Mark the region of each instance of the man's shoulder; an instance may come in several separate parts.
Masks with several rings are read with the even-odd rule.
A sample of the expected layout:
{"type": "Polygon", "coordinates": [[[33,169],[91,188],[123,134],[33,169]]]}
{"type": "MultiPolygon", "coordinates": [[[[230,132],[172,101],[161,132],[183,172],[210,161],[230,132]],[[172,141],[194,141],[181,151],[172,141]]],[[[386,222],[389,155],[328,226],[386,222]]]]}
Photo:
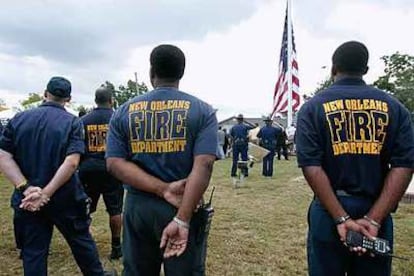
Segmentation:
{"type": "Polygon", "coordinates": [[[201,108],[206,111],[211,112],[213,111],[213,107],[210,104],[203,100],[187,92],[186,92],[179,90],[178,89],[177,93],[180,93],[184,99],[188,100],[194,104],[196,104],[201,108]]]}

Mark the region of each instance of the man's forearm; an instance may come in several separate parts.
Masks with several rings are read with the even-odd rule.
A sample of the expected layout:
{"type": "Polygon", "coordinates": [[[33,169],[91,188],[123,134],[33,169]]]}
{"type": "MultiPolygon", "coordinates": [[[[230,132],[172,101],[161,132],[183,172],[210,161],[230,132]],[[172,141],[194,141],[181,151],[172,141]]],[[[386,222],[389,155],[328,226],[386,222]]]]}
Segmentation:
{"type": "Polygon", "coordinates": [[[307,181],[317,197],[333,218],[337,218],[341,216],[345,216],[346,212],[341,205],[336,196],[330,184],[330,182],[326,174],[322,168],[318,166],[312,166],[303,168],[303,173],[307,181]]]}
{"type": "Polygon", "coordinates": [[[163,197],[164,191],[168,188],[168,184],[157,178],[149,174],[137,166],[137,165],[122,158],[107,158],[107,167],[109,172],[122,182],[127,184],[139,190],[155,194],[159,196],[159,197],[163,197]]]}
{"type": "Polygon", "coordinates": [[[26,180],[20,169],[10,153],[7,152],[3,150],[0,150],[0,170],[5,176],[15,187],[26,181],[26,180]]]}
{"type": "Polygon", "coordinates": [[[381,192],[380,196],[371,209],[368,213],[367,216],[380,224],[386,216],[393,210],[401,199],[411,180],[412,176],[413,170],[409,168],[393,168],[388,174],[384,182],[384,186],[381,192]]]}
{"type": "Polygon", "coordinates": [[[188,177],[187,182],[184,193],[182,203],[177,213],[177,217],[182,220],[186,222],[190,221],[194,210],[201,199],[203,195],[209,184],[214,164],[216,157],[212,155],[200,155],[195,157],[194,164],[191,172],[188,177]]]}
{"type": "Polygon", "coordinates": [[[78,154],[73,154],[72,156],[68,156],[58,169],[53,177],[47,185],[43,188],[42,192],[50,198],[52,195],[70,179],[77,169],[79,163],[80,155],[78,154]]]}

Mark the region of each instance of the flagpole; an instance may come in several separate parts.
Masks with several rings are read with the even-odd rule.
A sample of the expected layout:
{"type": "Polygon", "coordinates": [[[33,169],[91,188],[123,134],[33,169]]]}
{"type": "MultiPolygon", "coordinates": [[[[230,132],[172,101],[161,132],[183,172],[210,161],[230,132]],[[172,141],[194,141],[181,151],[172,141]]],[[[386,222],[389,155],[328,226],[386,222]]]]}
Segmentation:
{"type": "Polygon", "coordinates": [[[287,127],[290,127],[293,121],[292,99],[292,92],[293,88],[292,79],[292,31],[291,8],[291,0],[287,0],[287,43],[288,47],[287,60],[288,65],[287,68],[288,90],[288,106],[287,123],[287,127]]]}

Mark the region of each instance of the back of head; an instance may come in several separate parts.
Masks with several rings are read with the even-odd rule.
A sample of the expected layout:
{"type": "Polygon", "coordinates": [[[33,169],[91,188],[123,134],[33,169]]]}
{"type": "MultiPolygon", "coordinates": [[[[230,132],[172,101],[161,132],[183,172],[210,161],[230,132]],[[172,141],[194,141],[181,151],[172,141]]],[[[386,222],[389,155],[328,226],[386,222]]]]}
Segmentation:
{"type": "Polygon", "coordinates": [[[177,47],[173,45],[164,44],[156,47],[152,50],[150,57],[150,63],[152,72],[154,76],[160,79],[164,79],[170,81],[176,81],[181,79],[184,73],[185,65],[185,57],[183,52],[177,47]]]}
{"type": "Polygon", "coordinates": [[[350,75],[361,76],[365,74],[368,70],[368,61],[369,55],[368,50],[365,45],[359,42],[355,41],[348,41],[339,46],[335,51],[332,57],[332,62],[334,74],[337,73],[341,73],[350,75]]]}
{"type": "Polygon", "coordinates": [[[101,87],[97,89],[95,93],[95,102],[98,106],[100,105],[111,104],[112,102],[112,91],[106,87],[101,87]]]}

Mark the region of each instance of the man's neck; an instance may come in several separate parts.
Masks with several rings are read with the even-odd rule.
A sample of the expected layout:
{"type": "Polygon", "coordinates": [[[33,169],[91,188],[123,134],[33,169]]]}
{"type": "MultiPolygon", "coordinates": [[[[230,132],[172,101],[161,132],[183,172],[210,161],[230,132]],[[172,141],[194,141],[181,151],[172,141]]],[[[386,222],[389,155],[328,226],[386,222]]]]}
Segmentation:
{"type": "Polygon", "coordinates": [[[63,107],[65,106],[66,102],[62,101],[64,102],[60,101],[56,101],[46,98],[44,99],[44,103],[51,103],[59,105],[63,107]]]}
{"type": "Polygon", "coordinates": [[[355,75],[344,73],[337,73],[334,77],[334,82],[338,81],[342,79],[348,78],[361,79],[362,81],[363,77],[362,75],[355,75]]]}
{"type": "Polygon", "coordinates": [[[110,104],[99,104],[98,103],[97,108],[110,108],[108,109],[112,108],[112,105],[110,104]]]}
{"type": "Polygon", "coordinates": [[[154,88],[160,88],[165,87],[174,88],[178,89],[179,87],[179,80],[171,82],[172,81],[167,81],[159,79],[158,79],[154,81],[154,88]]]}

